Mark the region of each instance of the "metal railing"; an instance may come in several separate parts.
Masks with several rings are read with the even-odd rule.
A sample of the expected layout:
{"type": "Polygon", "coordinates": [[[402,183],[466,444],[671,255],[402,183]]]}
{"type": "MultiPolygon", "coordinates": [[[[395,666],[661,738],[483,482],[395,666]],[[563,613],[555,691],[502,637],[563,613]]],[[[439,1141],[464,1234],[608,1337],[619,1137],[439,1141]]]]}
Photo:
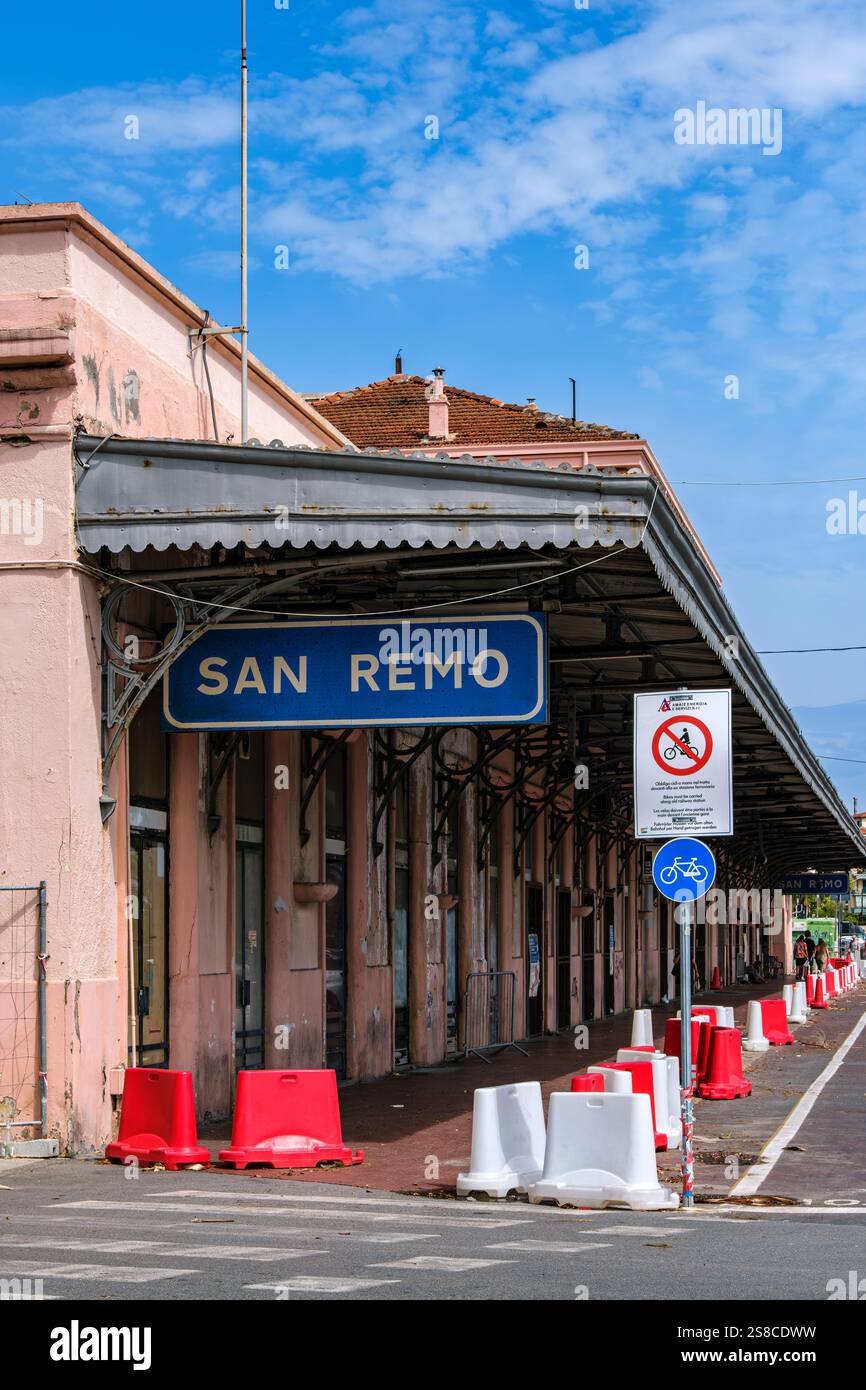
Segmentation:
{"type": "Polygon", "coordinates": [[[512,1047],[525,1055],[530,1055],[514,1041],[514,1029],[516,976],[514,971],[492,971],[488,972],[472,972],[467,976],[464,1000],[464,1053],[467,1058],[473,1053],[489,1063],[491,1059],[483,1054],[487,1051],[499,1051],[512,1047]]]}
{"type": "Polygon", "coordinates": [[[36,885],[0,885],[0,895],[14,895],[0,898],[0,1001],[8,1000],[8,1012],[0,1006],[0,1028],[9,1035],[3,1039],[3,1052],[12,1069],[13,1090],[20,1090],[32,1083],[34,1094],[38,1092],[40,1117],[19,1118],[6,1115],[0,1122],[2,1129],[39,1128],[43,1138],[47,1130],[46,954],[47,950],[46,914],[47,884],[43,881],[36,885]],[[28,1024],[38,1022],[38,1056],[29,1054],[31,1031],[28,1024]],[[27,899],[17,901],[14,894],[36,895],[36,920],[27,899]],[[17,1068],[28,1065],[37,1069],[36,1077],[21,1078],[17,1068]],[[28,1013],[34,985],[38,1020],[28,1013]],[[19,1046],[19,1028],[24,1039],[24,1056],[19,1046]]]}

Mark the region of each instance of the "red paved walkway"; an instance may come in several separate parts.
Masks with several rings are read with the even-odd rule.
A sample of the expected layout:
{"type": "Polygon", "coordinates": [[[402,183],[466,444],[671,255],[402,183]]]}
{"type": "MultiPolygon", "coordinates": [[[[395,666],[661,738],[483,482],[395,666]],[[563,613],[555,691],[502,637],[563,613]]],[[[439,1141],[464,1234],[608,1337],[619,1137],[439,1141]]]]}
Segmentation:
{"type": "MultiPolygon", "coordinates": [[[[591,1065],[615,1057],[617,1048],[630,1042],[632,1013],[589,1023],[589,1048],[577,1051],[571,1033],[526,1043],[528,1058],[511,1049],[496,1056],[490,1064],[475,1057],[431,1069],[397,1074],[371,1082],[341,1087],[340,1094],[344,1141],[365,1151],[364,1164],[348,1168],[286,1170],[283,1175],[270,1169],[252,1169],[255,1176],[267,1179],[286,1177],[390,1191],[453,1191],[458,1172],[469,1167],[473,1094],[476,1087],[540,1079],[545,1099],[552,1090],[568,1089],[571,1075],[591,1065]]],[[[701,993],[696,1001],[734,1006],[736,1022],[744,1026],[748,999],[781,993],[781,980],[762,986],[739,986],[723,991],[701,993]]],[[[199,1134],[215,1158],[217,1149],[226,1145],[230,1131],[221,1126],[199,1134]]],[[[652,1009],[656,1040],[663,1041],[665,1019],[677,1013],[678,1003],[652,1009]]],[[[222,1178],[234,1170],[217,1169],[222,1178]]],[[[675,1166],[678,1156],[668,1156],[675,1166]]]]}

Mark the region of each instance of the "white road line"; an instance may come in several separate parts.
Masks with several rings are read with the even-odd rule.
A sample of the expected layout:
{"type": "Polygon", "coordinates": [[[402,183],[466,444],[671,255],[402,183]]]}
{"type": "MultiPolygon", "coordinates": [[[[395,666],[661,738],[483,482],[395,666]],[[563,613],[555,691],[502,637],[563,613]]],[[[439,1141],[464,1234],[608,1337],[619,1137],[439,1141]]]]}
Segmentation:
{"type": "Polygon", "coordinates": [[[107,1283],[146,1283],[185,1276],[200,1275],[200,1269],[184,1268],[165,1268],[161,1269],[87,1264],[64,1264],[36,1265],[27,1261],[3,1261],[3,1277],[18,1276],[48,1279],[92,1280],[107,1283]]]}
{"type": "MultiPolygon", "coordinates": [[[[810,1205],[795,1203],[789,1205],[762,1207],[741,1206],[736,1204],[713,1206],[711,1212],[704,1212],[698,1207],[691,1210],[687,1219],[693,1220],[698,1216],[702,1221],[721,1220],[736,1214],[753,1220],[771,1216],[793,1215],[797,1217],[814,1215],[833,1216],[848,1215],[866,1217],[866,1203],[858,1202],[853,1206],[837,1206],[831,1201],[810,1205]]],[[[686,1214],[681,1210],[680,1217],[686,1214]]]]}
{"type": "MultiPolygon", "coordinates": [[[[435,1210],[445,1216],[458,1216],[473,1219],[489,1219],[494,1213],[513,1209],[523,1204],[493,1201],[487,1202],[457,1201],[416,1197],[369,1196],[365,1192],[355,1196],[242,1190],[237,1189],[209,1191],[204,1187],[193,1189],[171,1189],[172,1198],[191,1198],[216,1201],[220,1200],[301,1204],[305,1207],[319,1205],[348,1208],[353,1206],[424,1209],[432,1214],[435,1210]]],[[[158,1200],[166,1196],[165,1192],[141,1193],[143,1200],[158,1200]]]]}
{"type": "Polygon", "coordinates": [[[656,1236],[661,1235],[687,1233],[688,1228],[679,1226],[669,1226],[661,1223],[657,1225],[625,1224],[614,1226],[593,1228],[591,1235],[626,1235],[643,1234],[656,1236]]]}
{"type": "MultiPolygon", "coordinates": [[[[395,1244],[410,1241],[437,1239],[442,1239],[442,1235],[438,1233],[426,1232],[393,1232],[381,1233],[354,1232],[342,1238],[368,1243],[387,1244],[395,1244]]],[[[339,1235],[335,1237],[329,1236],[334,1241],[341,1239],[339,1235]]]]}
{"type": "Polygon", "coordinates": [[[826,1067],[804,1093],[780,1128],[764,1147],[757,1162],[751,1166],[730,1192],[730,1196],[752,1196],[762,1185],[771,1172],[785,1148],[794,1138],[825,1087],[839,1069],[856,1041],[866,1026],[865,1011],[826,1067]]]}
{"type": "Polygon", "coordinates": [[[286,1279],[272,1283],[258,1283],[243,1285],[245,1289],[266,1291],[278,1294],[286,1292],[337,1294],[344,1293],[355,1293],[363,1290],[391,1285],[401,1282],[400,1280],[386,1279],[345,1278],[321,1276],[291,1276],[286,1279]]]}
{"type": "Polygon", "coordinates": [[[4,1248],[44,1249],[120,1255],[149,1252],[153,1258],[242,1259],[269,1261],[307,1257],[331,1252],[318,1249],[305,1249],[236,1245],[184,1245],[158,1241],[65,1239],[61,1241],[48,1238],[36,1240],[8,1236],[0,1238],[0,1253],[4,1248]]]}
{"type": "Polygon", "coordinates": [[[568,1255],[577,1254],[589,1250],[610,1247],[610,1242],[602,1242],[588,1241],[577,1244],[572,1244],[536,1239],[521,1240],[488,1244],[483,1247],[488,1250],[508,1250],[532,1253],[548,1253],[568,1255]]]}
{"type": "Polygon", "coordinates": [[[435,1255],[418,1255],[398,1261],[375,1263],[367,1267],[373,1269],[415,1269],[455,1273],[463,1273],[504,1264],[517,1262],[513,1260],[466,1258],[435,1255]]]}
{"type": "Polygon", "coordinates": [[[367,1212],[359,1209],[325,1210],[247,1205],[215,1205],[207,1203],[158,1200],[142,1202],[89,1199],[60,1203],[51,1203],[51,1211],[62,1208],[92,1211],[120,1211],[143,1214],[161,1212],[178,1212],[213,1216],[246,1216],[250,1217],[287,1216],[292,1220],[308,1220],[379,1223],[419,1221],[423,1224],[437,1224],[452,1229],[497,1229],[531,1223],[531,1218],[487,1217],[483,1220],[466,1222],[459,1217],[421,1207],[413,1213],[400,1210],[392,1213],[380,1212],[367,1212]]]}

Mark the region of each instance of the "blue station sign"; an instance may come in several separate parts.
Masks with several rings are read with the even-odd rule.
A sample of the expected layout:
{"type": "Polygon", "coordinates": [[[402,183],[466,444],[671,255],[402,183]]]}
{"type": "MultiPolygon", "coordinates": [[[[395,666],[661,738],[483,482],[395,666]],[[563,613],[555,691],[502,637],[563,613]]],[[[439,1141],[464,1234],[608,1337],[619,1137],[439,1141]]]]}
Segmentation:
{"type": "Polygon", "coordinates": [[[163,681],[163,727],[179,730],[296,728],[545,723],[547,719],[547,643],[545,614],[519,614],[390,621],[379,619],[224,624],[207,630],[174,660],[163,681]]]}
{"type": "Polygon", "coordinates": [[[779,886],[782,893],[801,894],[819,894],[833,896],[848,896],[850,889],[848,873],[825,874],[817,873],[785,876],[779,886]]]}

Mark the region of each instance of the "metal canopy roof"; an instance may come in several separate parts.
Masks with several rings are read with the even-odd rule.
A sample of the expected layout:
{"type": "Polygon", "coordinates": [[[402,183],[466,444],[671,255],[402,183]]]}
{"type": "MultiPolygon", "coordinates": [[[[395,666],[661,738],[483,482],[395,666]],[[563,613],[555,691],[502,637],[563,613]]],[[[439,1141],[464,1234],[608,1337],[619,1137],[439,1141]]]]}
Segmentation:
{"type": "Polygon", "coordinates": [[[579,747],[600,758],[630,789],[632,696],[635,691],[730,686],[733,691],[735,853],[755,866],[756,879],[773,887],[781,874],[810,868],[843,870],[866,859],[863,838],[740,627],[712,574],[653,477],[523,463],[251,446],[77,437],[77,529],[82,551],[125,556],[114,574],[158,580],[182,595],[219,602],[231,577],[232,599],[250,614],[408,613],[441,601],[442,610],[518,606],[548,609],[554,718],[577,728],[579,747]],[[237,552],[211,564],[213,549],[237,552]]]}

